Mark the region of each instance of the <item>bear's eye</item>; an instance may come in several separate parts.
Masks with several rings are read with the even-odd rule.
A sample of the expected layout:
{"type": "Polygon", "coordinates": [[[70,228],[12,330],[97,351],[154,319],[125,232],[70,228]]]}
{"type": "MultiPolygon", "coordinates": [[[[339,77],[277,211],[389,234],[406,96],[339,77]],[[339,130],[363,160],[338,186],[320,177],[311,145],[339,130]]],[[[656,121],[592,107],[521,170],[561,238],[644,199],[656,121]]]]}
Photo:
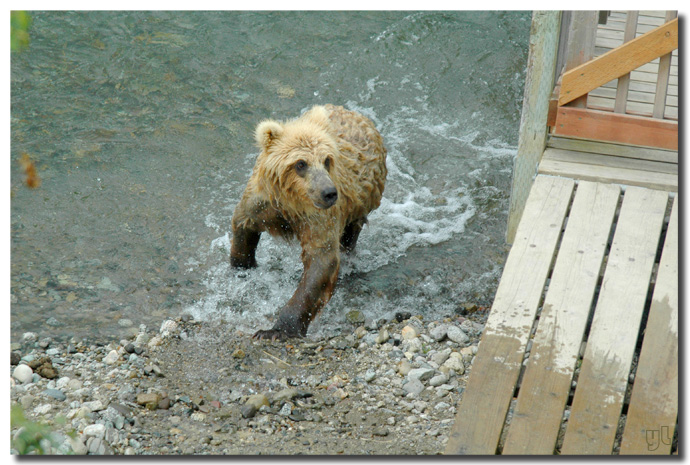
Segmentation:
{"type": "Polygon", "coordinates": [[[302,174],[306,171],[307,167],[308,166],[306,161],[302,160],[300,160],[294,165],[298,174],[302,174]]]}
{"type": "Polygon", "coordinates": [[[331,157],[328,157],[324,162],[324,166],[327,171],[329,171],[331,167],[332,162],[331,157]]]}

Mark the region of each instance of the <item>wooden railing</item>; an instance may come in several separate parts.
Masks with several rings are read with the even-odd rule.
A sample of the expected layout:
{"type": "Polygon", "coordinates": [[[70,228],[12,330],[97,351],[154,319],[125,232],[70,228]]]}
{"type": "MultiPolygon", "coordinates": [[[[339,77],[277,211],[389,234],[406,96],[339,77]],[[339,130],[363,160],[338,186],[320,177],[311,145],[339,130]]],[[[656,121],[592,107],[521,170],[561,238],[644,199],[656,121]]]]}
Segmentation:
{"type": "Polygon", "coordinates": [[[678,20],[675,12],[666,12],[666,23],[638,37],[634,37],[638,18],[637,12],[628,12],[625,29],[624,44],[594,59],[587,59],[593,49],[592,41],[584,38],[596,34],[596,23],[591,27],[595,12],[574,12],[568,41],[566,67],[555,90],[549,120],[553,134],[677,150],[678,146],[678,121],[664,119],[673,50],[678,49],[678,20]],[[626,113],[631,72],[660,57],[657,75],[653,109],[648,117],[626,113]],[[586,103],[587,94],[595,89],[618,78],[615,102],[611,112],[589,108],[586,103]],[[574,66],[572,57],[584,59],[582,63],[574,66]],[[589,27],[576,27],[581,24],[589,25],[589,27]]]}

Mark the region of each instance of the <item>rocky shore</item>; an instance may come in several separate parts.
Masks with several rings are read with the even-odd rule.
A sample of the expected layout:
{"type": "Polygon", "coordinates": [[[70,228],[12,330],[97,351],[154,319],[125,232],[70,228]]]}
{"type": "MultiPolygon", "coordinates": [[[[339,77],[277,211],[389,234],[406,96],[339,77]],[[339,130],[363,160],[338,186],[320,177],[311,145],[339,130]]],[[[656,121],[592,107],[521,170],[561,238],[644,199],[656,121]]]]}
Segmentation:
{"type": "MultiPolygon", "coordinates": [[[[338,336],[277,342],[255,341],[229,324],[196,322],[189,316],[165,320],[159,329],[141,328],[127,340],[102,343],[78,340],[58,342],[43,334],[26,333],[11,346],[11,404],[22,411],[28,423],[44,423],[49,431],[39,442],[44,453],[109,455],[226,454],[324,455],[329,454],[442,454],[454,420],[455,406],[464,389],[487,313],[469,305],[461,314],[426,323],[420,315],[398,314],[391,320],[367,321],[356,311],[346,315],[351,328],[338,336]]],[[[13,454],[17,454],[28,426],[14,423],[11,430],[13,454]]]]}

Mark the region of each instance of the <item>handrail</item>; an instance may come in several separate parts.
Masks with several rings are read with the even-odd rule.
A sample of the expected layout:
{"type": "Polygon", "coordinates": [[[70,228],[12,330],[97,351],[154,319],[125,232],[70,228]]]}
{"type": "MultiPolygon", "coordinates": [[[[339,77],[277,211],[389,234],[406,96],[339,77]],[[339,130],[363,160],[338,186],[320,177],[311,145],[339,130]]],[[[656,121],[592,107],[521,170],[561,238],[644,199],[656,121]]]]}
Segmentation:
{"type": "Polygon", "coordinates": [[[678,48],[678,19],[676,18],[590,61],[570,70],[563,74],[559,98],[559,105],[564,105],[582,96],[614,79],[618,78],[655,59],[669,53],[678,48]]]}

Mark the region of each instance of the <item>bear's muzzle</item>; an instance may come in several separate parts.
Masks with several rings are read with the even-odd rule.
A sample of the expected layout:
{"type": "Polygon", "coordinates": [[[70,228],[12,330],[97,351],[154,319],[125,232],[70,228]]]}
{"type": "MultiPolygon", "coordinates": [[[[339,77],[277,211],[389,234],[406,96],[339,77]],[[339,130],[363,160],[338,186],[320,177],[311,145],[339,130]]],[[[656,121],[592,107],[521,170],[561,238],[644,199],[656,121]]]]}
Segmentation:
{"type": "Polygon", "coordinates": [[[321,191],[322,208],[326,209],[331,207],[336,203],[338,196],[337,190],[334,186],[326,188],[321,191]]]}

